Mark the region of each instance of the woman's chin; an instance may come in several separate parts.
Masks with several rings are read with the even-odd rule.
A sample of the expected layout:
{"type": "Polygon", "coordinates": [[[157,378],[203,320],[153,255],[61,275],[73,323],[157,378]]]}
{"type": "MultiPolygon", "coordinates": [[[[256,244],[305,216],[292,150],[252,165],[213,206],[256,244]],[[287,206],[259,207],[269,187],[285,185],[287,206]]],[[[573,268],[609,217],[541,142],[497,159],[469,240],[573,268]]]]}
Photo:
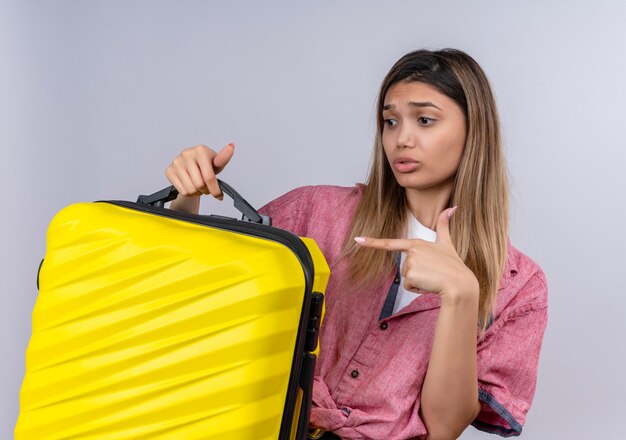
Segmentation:
{"type": "Polygon", "coordinates": [[[417,176],[412,173],[410,173],[414,175],[403,174],[398,176],[397,174],[395,177],[397,183],[406,190],[432,190],[438,187],[443,188],[449,185],[453,185],[453,180],[449,179],[443,180],[438,180],[424,179],[423,176],[417,176]]]}

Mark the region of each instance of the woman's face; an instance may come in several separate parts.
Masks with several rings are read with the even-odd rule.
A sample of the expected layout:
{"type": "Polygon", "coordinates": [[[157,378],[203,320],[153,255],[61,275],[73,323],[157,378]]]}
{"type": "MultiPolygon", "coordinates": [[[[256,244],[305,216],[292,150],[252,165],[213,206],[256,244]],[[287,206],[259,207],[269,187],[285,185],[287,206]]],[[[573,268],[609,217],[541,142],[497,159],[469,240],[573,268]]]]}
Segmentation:
{"type": "Polygon", "coordinates": [[[425,190],[452,184],[463,152],[466,137],[465,118],[463,111],[457,103],[430,85],[422,82],[398,82],[389,88],[385,97],[382,117],[384,121],[382,140],[385,153],[396,179],[401,186],[407,189],[425,190]]]}

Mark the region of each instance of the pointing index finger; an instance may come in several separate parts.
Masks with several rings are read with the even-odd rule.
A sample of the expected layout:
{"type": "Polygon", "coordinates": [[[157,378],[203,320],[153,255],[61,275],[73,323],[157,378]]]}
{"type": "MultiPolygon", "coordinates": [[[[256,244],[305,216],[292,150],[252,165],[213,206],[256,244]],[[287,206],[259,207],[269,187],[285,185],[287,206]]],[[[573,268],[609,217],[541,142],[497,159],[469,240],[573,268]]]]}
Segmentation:
{"type": "Polygon", "coordinates": [[[408,239],[383,239],[364,237],[355,237],[355,241],[361,246],[390,251],[397,251],[406,252],[412,246],[412,241],[408,239]]]}

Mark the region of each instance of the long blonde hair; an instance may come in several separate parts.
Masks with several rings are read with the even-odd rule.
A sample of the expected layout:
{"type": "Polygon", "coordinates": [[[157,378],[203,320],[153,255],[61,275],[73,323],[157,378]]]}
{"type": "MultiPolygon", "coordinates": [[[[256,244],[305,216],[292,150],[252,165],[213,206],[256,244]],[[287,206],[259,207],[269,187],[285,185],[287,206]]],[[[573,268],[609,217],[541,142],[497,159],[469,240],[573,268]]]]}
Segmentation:
{"type": "Polygon", "coordinates": [[[482,334],[489,325],[495,304],[499,280],[506,264],[509,217],[509,202],[508,179],[502,146],[499,119],[495,101],[488,79],[476,61],[464,52],[452,48],[436,51],[418,50],[404,56],[394,64],[381,85],[377,106],[377,129],[371,166],[362,198],[356,210],[343,253],[350,258],[350,276],[357,282],[367,282],[391,270],[395,266],[394,254],[354,245],[354,236],[364,236],[386,238],[398,238],[403,231],[408,211],[404,189],[397,182],[384,153],[382,141],[383,120],[382,114],[385,96],[391,86],[402,81],[417,81],[427,83],[455,101],[464,110],[467,130],[464,149],[456,174],[449,207],[458,205],[458,210],[450,221],[451,239],[460,257],[478,279],[480,290],[478,323],[482,334]]]}

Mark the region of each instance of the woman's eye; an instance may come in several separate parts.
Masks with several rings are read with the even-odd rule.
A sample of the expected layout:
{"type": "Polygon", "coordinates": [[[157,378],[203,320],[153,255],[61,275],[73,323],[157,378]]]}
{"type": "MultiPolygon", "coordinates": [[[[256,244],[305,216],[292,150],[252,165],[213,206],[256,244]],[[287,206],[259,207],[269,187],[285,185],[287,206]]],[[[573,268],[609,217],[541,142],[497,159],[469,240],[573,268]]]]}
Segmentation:
{"type": "Polygon", "coordinates": [[[387,126],[392,127],[397,125],[397,121],[393,119],[384,119],[384,124],[387,126]]]}
{"type": "Polygon", "coordinates": [[[431,118],[427,117],[419,117],[418,120],[421,125],[426,125],[424,126],[432,125],[432,124],[435,120],[431,118]]]}

